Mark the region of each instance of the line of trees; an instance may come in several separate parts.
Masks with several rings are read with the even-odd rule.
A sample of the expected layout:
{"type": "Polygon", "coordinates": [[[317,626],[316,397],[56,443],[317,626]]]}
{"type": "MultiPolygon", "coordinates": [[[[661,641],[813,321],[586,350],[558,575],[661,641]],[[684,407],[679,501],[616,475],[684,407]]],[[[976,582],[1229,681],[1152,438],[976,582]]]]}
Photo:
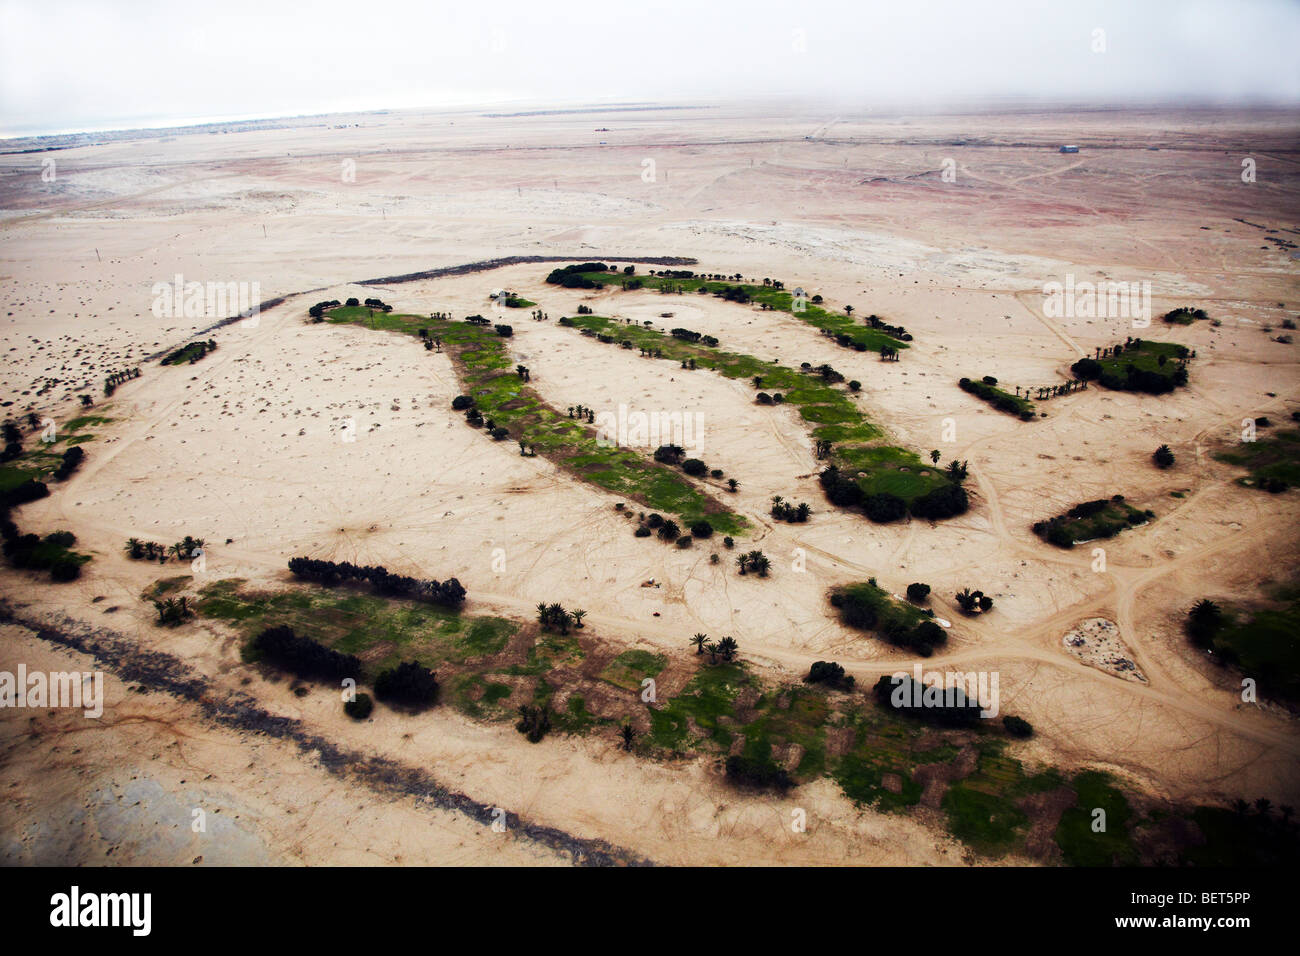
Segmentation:
{"type": "Polygon", "coordinates": [[[289,570],[299,579],[312,581],[329,587],[342,582],[356,581],[365,582],[385,596],[404,597],[456,608],[462,605],[466,597],[466,590],[455,577],[442,582],[435,580],[423,580],[391,573],[381,566],[358,566],[348,562],[336,562],[297,556],[288,562],[289,570]]]}
{"type": "Polygon", "coordinates": [[[134,537],[128,539],[125,545],[125,551],[131,560],[157,560],[161,563],[165,563],[169,557],[174,557],[177,561],[196,556],[198,551],[204,547],[205,540],[186,535],[184,539],[169,546],[150,541],[143,541],[134,537]]]}
{"type": "Polygon", "coordinates": [[[354,655],[337,652],[310,638],[298,635],[288,626],[266,628],[254,638],[253,647],[262,657],[278,667],[304,679],[336,680],[359,679],[361,672],[361,661],[354,655]]]}
{"type": "Polygon", "coordinates": [[[134,368],[113,372],[106,376],[104,388],[104,393],[106,397],[112,395],[118,385],[126,381],[140,377],[141,372],[139,368],[134,368]]]}

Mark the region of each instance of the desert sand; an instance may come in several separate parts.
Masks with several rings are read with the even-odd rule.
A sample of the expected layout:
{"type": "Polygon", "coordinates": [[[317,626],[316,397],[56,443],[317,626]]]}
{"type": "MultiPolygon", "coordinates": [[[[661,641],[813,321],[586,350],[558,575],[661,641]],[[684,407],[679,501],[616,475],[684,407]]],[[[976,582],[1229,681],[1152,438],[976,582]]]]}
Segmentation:
{"type": "MultiPolygon", "coordinates": [[[[685,655],[691,633],[733,634],[747,660],[773,674],[799,678],[814,659],[835,659],[862,682],[911,665],[906,653],[838,623],[825,601],[828,588],[874,576],[897,594],[912,580],[931,583],[935,612],[954,623],[950,645],[932,664],[999,670],[1004,703],[1038,730],[1020,755],[1031,763],[1103,768],[1154,796],[1206,801],[1300,796],[1300,736],[1285,709],[1242,704],[1230,677],[1188,647],[1179,622],[1196,597],[1253,597],[1263,584],[1288,580],[1296,561],[1297,494],[1266,495],[1236,486],[1238,471],[1210,457],[1250,417],[1287,418],[1300,404],[1297,349],[1265,331],[1300,313],[1292,251],[1264,237],[1294,238],[1300,202],[1297,125],[1287,114],[1117,111],[939,116],[826,116],[807,109],[714,108],[624,116],[371,113],[288,129],[210,136],[162,135],[56,151],[57,179],[41,181],[41,154],[0,154],[0,397],[10,414],[72,419],[84,391],[108,417],[71,481],[18,512],[23,530],[72,529],[95,559],[78,582],[59,586],[6,568],[0,592],[29,624],[72,619],[176,656],[220,688],[239,689],[333,741],[427,769],[442,785],[540,824],[659,863],[975,863],[926,813],[903,817],[857,808],[824,779],[782,800],[735,793],[706,760],[664,765],[639,761],[605,740],[555,737],[533,746],[507,726],[480,724],[446,711],[352,726],[329,693],[300,698],[241,663],[233,633],[208,620],[162,631],[139,593],[166,572],[125,559],[121,542],[201,531],[211,545],[204,576],[287,587],[286,559],[300,553],[465,583],[471,610],[528,619],[541,599],[590,608],[587,624],[603,641],[685,655]],[[704,458],[741,482],[727,504],[747,517],[776,570],[763,582],[708,563],[706,551],[642,546],[612,506],[620,499],[470,430],[449,406],[459,389],[449,359],[382,332],[305,322],[313,301],[377,295],[401,312],[489,313],[500,287],[537,301],[550,323],[512,311],[510,349],[551,404],[701,413],[704,458]],[[642,359],[557,326],[582,303],[604,315],[684,325],[763,359],[830,364],[864,385],[855,401],[900,446],[970,461],[972,510],[950,521],[876,525],[826,503],[810,438],[792,407],[755,405],[747,384],[642,359]],[[907,327],[916,339],[898,364],[840,348],[791,316],[701,297],[546,286],[547,263],[377,286],[359,281],[511,255],[634,262],[638,256],[695,256],[702,271],[773,277],[907,327]],[[1022,424],[957,389],[957,378],[994,374],[1007,383],[1059,382],[1075,359],[1134,334],[1125,318],[1049,318],[1041,287],[1066,276],[1152,283],[1153,336],[1197,350],[1190,387],[1159,398],[1096,388],[1040,403],[1046,419],[1022,424]],[[155,318],[151,287],[180,273],[188,280],[253,283],[285,303],[210,333],[220,348],[197,365],[165,368],[145,359],[226,317],[155,318]],[[1091,544],[1060,552],[1028,528],[1076,502],[1119,492],[1158,519],[1105,543],[1106,571],[1095,572],[1091,544]],[[1144,681],[1125,679],[1069,654],[1064,635],[1095,617],[1110,621],[1144,681]],[[812,522],[786,526],[766,516],[772,494],[813,504],[812,522]],[[970,584],[996,598],[994,615],[964,618],[950,596],[970,584]],[[1207,308],[1222,324],[1162,327],[1157,316],[1184,303],[1207,308]],[[103,374],[138,364],[145,374],[103,399],[103,374]],[[1150,452],[1164,442],[1179,456],[1177,473],[1153,470],[1150,452]],[[808,834],[790,832],[792,806],[808,810],[808,834]],[[1258,181],[1241,181],[1243,156],[1257,159],[1258,181]]],[[[112,685],[108,720],[0,711],[1,862],[564,863],[553,850],[411,797],[389,795],[324,769],[290,745],[214,726],[193,703],[112,685]],[[219,806],[229,839],[207,840],[187,830],[190,807],[219,806]],[[180,818],[180,833],[160,835],[156,822],[180,818]]],[[[0,643],[0,669],[77,656],[10,625],[0,643]]]]}

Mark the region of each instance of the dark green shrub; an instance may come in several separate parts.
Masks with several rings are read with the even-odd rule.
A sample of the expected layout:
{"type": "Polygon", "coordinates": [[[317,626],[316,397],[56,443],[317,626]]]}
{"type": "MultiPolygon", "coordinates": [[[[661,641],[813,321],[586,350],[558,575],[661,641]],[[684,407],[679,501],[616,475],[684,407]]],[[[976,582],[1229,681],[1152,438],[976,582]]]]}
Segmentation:
{"type": "Polygon", "coordinates": [[[344,707],[345,713],[350,717],[358,721],[367,719],[373,711],[373,702],[371,697],[364,692],[358,694],[354,700],[345,702],[344,707]]]}

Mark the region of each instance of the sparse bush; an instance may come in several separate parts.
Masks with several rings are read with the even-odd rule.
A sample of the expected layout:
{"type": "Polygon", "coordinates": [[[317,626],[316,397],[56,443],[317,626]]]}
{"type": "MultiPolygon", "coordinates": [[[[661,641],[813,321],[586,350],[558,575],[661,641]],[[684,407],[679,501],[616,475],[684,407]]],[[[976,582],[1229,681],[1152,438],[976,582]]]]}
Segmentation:
{"type": "Polygon", "coordinates": [[[439,691],[435,672],[413,660],[404,662],[379,674],[374,683],[376,697],[391,704],[416,709],[426,708],[436,703],[439,691]]]}
{"type": "Polygon", "coordinates": [[[358,721],[367,719],[373,711],[373,699],[367,694],[363,692],[357,694],[356,699],[344,703],[344,711],[350,717],[358,721]]]}

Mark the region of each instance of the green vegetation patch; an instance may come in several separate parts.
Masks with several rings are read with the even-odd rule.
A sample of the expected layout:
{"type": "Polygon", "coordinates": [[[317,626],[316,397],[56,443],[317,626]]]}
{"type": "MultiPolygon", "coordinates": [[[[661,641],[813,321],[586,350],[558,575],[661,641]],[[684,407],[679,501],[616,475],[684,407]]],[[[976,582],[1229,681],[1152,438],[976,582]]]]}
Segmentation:
{"type": "Polygon", "coordinates": [[[619,654],[599,675],[602,680],[631,691],[640,691],[642,682],[647,677],[653,678],[659,675],[667,665],[667,658],[660,654],[638,649],[630,649],[619,654]]]}
{"type": "Polygon", "coordinates": [[[1242,442],[1230,450],[1218,452],[1213,456],[1216,460],[1247,469],[1251,474],[1239,479],[1239,483],[1245,486],[1258,488],[1274,493],[1279,493],[1300,485],[1300,429],[1285,429],[1266,436],[1257,435],[1254,441],[1242,442]]]}
{"type": "Polygon", "coordinates": [[[1103,499],[1077,504],[1064,514],[1036,522],[1032,527],[1035,534],[1052,544],[1064,548],[1072,548],[1076,542],[1111,538],[1127,528],[1143,525],[1155,517],[1153,512],[1140,510],[1128,504],[1122,495],[1116,495],[1109,499],[1103,499]]]}
{"type": "Polygon", "coordinates": [[[601,272],[579,273],[585,279],[606,285],[616,285],[632,289],[651,289],[667,294],[700,294],[701,288],[708,294],[728,295],[742,304],[755,304],[786,313],[816,328],[829,332],[844,344],[866,351],[900,350],[909,348],[906,340],[855,320],[849,315],[831,312],[804,299],[796,311],[794,293],[773,286],[690,278],[685,279],[656,276],[601,272]]]}
{"type": "Polygon", "coordinates": [[[1076,794],[1077,804],[1063,812],[1055,834],[1055,841],[1061,850],[1066,863],[1077,866],[1129,866],[1138,863],[1138,856],[1129,824],[1133,817],[1127,798],[1112,784],[1108,775],[1097,771],[1085,771],[1074,778],[1071,785],[1076,794]]]}

